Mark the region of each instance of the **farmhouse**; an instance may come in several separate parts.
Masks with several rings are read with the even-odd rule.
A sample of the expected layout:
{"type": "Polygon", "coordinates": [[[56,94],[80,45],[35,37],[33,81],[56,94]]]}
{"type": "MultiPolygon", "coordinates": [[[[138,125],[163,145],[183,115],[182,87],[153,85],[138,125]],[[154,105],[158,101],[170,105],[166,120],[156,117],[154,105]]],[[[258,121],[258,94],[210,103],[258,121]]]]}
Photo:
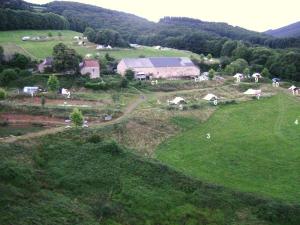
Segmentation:
{"type": "Polygon", "coordinates": [[[132,58],[122,59],[118,65],[117,68],[118,73],[124,76],[126,71],[126,70],[130,69],[134,71],[136,75],[136,79],[138,74],[143,74],[147,79],[158,78],[168,78],[166,79],[174,78],[172,79],[181,78],[188,78],[198,76],[200,73],[200,69],[194,65],[192,61],[188,58],[182,57],[184,58],[176,57],[153,57],[149,58],[132,58]]]}
{"type": "Polygon", "coordinates": [[[52,68],[53,60],[53,58],[52,57],[48,57],[46,58],[45,58],[43,62],[38,65],[38,71],[41,73],[45,72],[45,69],[48,68],[52,68]]]}
{"type": "Polygon", "coordinates": [[[98,61],[97,60],[87,59],[80,64],[80,71],[82,75],[89,75],[91,79],[99,78],[100,76],[100,66],[98,61]]]}

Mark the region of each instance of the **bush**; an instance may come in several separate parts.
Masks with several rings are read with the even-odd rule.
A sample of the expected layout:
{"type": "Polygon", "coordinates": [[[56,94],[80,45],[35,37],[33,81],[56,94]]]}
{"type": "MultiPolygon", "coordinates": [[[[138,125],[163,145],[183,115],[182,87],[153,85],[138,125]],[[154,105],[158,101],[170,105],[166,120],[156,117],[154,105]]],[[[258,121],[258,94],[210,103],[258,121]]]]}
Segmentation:
{"type": "Polygon", "coordinates": [[[123,149],[114,141],[109,142],[104,143],[103,147],[102,145],[102,149],[106,152],[111,154],[112,155],[118,155],[122,153],[123,153],[123,149]]]}
{"type": "Polygon", "coordinates": [[[22,70],[19,72],[19,76],[20,78],[27,77],[31,76],[32,74],[30,71],[26,70],[22,70]]]}
{"type": "Polygon", "coordinates": [[[102,81],[103,82],[96,82],[98,83],[91,82],[87,82],[85,83],[85,87],[88,88],[95,90],[108,90],[109,88],[108,84],[107,83],[102,81]]]}
{"type": "Polygon", "coordinates": [[[15,67],[17,67],[21,69],[25,69],[28,68],[31,62],[31,59],[28,57],[24,55],[18,53],[16,54],[15,54],[10,62],[11,65],[15,67]]]}
{"type": "Polygon", "coordinates": [[[76,127],[81,126],[83,125],[84,119],[82,113],[78,108],[74,108],[73,111],[70,116],[71,120],[76,127]]]}
{"type": "Polygon", "coordinates": [[[122,80],[120,84],[120,87],[123,88],[127,88],[129,83],[129,81],[125,78],[123,79],[122,80]]]}
{"type": "Polygon", "coordinates": [[[6,86],[12,81],[16,80],[18,77],[18,73],[13,69],[5,69],[5,71],[4,69],[0,75],[0,85],[5,86],[6,86]]]}
{"type": "Polygon", "coordinates": [[[48,89],[53,92],[56,92],[59,88],[60,84],[58,79],[55,75],[51,75],[48,80],[47,83],[48,89]]]}
{"type": "Polygon", "coordinates": [[[133,70],[128,69],[127,71],[126,69],[125,76],[128,80],[133,80],[134,78],[134,76],[135,74],[133,70]]]}
{"type": "Polygon", "coordinates": [[[97,134],[92,134],[92,135],[88,137],[86,141],[92,143],[99,143],[103,141],[103,137],[101,135],[97,134]]]}
{"type": "Polygon", "coordinates": [[[4,89],[0,88],[0,100],[4,100],[6,97],[6,93],[4,89]]]}

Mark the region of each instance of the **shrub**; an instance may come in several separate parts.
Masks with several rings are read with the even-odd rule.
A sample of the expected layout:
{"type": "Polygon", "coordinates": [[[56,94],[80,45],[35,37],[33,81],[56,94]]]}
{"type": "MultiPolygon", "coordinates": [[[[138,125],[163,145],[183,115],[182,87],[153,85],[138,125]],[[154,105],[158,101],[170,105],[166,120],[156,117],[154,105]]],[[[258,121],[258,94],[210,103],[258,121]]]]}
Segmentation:
{"type": "Polygon", "coordinates": [[[59,85],[60,87],[59,81],[55,75],[51,75],[48,80],[47,83],[48,88],[50,91],[55,92],[59,89],[59,85]]]}
{"type": "Polygon", "coordinates": [[[41,106],[44,108],[46,101],[46,100],[45,96],[42,96],[41,99],[41,106]]]}
{"type": "Polygon", "coordinates": [[[106,152],[111,154],[112,155],[118,155],[122,153],[123,153],[123,149],[114,141],[109,142],[104,143],[103,147],[102,145],[102,149],[106,152]]]}
{"type": "Polygon", "coordinates": [[[0,85],[5,86],[6,86],[12,81],[17,79],[18,77],[18,76],[17,72],[13,69],[5,69],[5,71],[4,69],[0,75],[0,85]]]}
{"type": "Polygon", "coordinates": [[[125,76],[128,80],[133,80],[134,78],[134,76],[135,74],[133,70],[128,69],[127,71],[126,69],[125,76]]]}
{"type": "Polygon", "coordinates": [[[213,79],[215,75],[215,71],[212,69],[209,70],[209,75],[208,76],[211,81],[213,79]]]}
{"type": "Polygon", "coordinates": [[[85,83],[85,87],[88,88],[95,90],[105,90],[109,89],[109,87],[107,83],[102,81],[100,82],[95,83],[93,82],[87,82],[85,83]]]}
{"type": "Polygon", "coordinates": [[[99,143],[103,141],[103,137],[101,135],[97,134],[92,134],[92,135],[88,137],[86,141],[92,143],[99,143]]]}
{"type": "Polygon", "coordinates": [[[72,113],[71,113],[70,117],[73,123],[76,127],[81,126],[83,125],[84,119],[82,113],[78,108],[74,108],[72,113]]]}
{"type": "Polygon", "coordinates": [[[4,100],[6,97],[6,93],[4,89],[0,88],[0,100],[4,100]]]}
{"type": "Polygon", "coordinates": [[[127,88],[129,83],[129,81],[125,78],[123,79],[122,80],[120,84],[120,87],[123,88],[127,88]]]}

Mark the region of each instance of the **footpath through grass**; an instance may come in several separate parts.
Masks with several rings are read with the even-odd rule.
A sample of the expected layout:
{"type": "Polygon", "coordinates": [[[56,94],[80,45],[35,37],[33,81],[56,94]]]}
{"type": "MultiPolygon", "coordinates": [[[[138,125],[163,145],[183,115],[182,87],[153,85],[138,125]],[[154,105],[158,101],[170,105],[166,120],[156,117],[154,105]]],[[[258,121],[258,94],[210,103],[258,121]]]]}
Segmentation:
{"type": "Polygon", "coordinates": [[[162,161],[188,174],[206,181],[229,187],[240,191],[251,192],[260,195],[279,199],[291,202],[299,202],[300,192],[300,125],[295,125],[295,119],[300,120],[300,102],[290,96],[280,94],[271,98],[228,106],[221,107],[206,123],[198,125],[169,140],[158,147],[157,158],[162,161]],[[207,140],[207,133],[212,137],[207,140]]]}

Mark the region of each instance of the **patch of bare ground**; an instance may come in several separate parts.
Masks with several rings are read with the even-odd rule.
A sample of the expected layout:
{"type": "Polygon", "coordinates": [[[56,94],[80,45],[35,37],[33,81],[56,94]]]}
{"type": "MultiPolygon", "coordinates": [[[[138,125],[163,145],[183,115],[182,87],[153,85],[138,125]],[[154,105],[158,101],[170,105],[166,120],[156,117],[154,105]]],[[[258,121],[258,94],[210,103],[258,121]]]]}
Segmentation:
{"type": "Polygon", "coordinates": [[[16,124],[32,124],[37,123],[45,125],[59,125],[64,124],[64,119],[55,117],[45,116],[40,115],[40,116],[24,114],[17,114],[4,113],[0,114],[0,121],[5,121],[9,123],[16,124]]]}
{"type": "MultiPolygon", "coordinates": [[[[47,97],[46,101],[46,105],[64,105],[81,106],[96,107],[94,106],[100,107],[98,106],[103,106],[108,103],[101,100],[99,101],[84,100],[66,99],[48,99],[47,97]]],[[[28,98],[24,98],[14,99],[13,101],[18,104],[22,104],[41,105],[41,98],[39,97],[32,97],[34,98],[29,97],[28,98]]]]}
{"type": "Polygon", "coordinates": [[[185,117],[192,117],[197,119],[199,123],[204,121],[208,119],[212,114],[216,108],[211,107],[204,109],[200,110],[180,111],[173,111],[163,110],[159,108],[140,109],[134,112],[131,119],[129,119],[126,123],[120,124],[113,129],[111,133],[107,134],[118,142],[126,146],[131,149],[134,149],[137,153],[147,157],[153,157],[157,146],[169,138],[177,134],[181,131],[181,128],[172,123],[171,120],[172,117],[180,116],[185,117]]]}

